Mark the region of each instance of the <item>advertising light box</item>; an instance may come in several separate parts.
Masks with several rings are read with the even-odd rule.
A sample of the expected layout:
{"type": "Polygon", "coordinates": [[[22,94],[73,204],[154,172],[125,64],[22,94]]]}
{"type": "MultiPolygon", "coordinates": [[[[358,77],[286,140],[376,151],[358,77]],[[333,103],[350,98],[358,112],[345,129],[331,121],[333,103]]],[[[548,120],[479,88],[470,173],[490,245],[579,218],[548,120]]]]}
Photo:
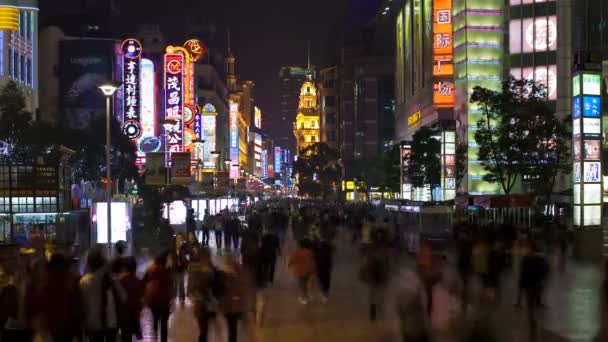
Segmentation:
{"type": "Polygon", "coordinates": [[[580,204],[581,202],[581,192],[580,185],[573,186],[574,204],[580,204]]]}
{"type": "Polygon", "coordinates": [[[580,163],[575,163],[573,166],[573,177],[574,183],[580,183],[581,179],[581,170],[580,163]]]}
{"type": "Polygon", "coordinates": [[[167,213],[167,204],[164,205],[163,210],[163,219],[169,219],[171,225],[180,225],[186,223],[187,213],[188,208],[186,206],[184,202],[180,200],[181,201],[175,201],[170,204],[169,209],[169,213],[167,213]]]}
{"type": "Polygon", "coordinates": [[[572,88],[573,96],[577,96],[580,95],[580,76],[574,76],[573,79],[572,88]]]}
{"type": "MultiPolygon", "coordinates": [[[[588,117],[599,118],[600,116],[601,111],[600,102],[600,97],[598,96],[584,96],[583,101],[583,116],[588,117]]],[[[579,99],[579,106],[580,104],[580,98],[578,97],[575,99],[579,99]]]]}
{"type": "Polygon", "coordinates": [[[595,184],[584,184],[584,196],[583,198],[584,204],[601,204],[602,200],[602,185],[599,183],[595,184]]]}
{"type": "Polygon", "coordinates": [[[584,181],[585,183],[592,182],[600,182],[601,180],[601,163],[599,162],[584,162],[584,168],[583,172],[584,176],[584,181]]]}
{"type": "MultiPolygon", "coordinates": [[[[112,243],[115,243],[119,241],[127,241],[127,232],[130,228],[130,221],[128,209],[128,203],[122,202],[111,202],[111,233],[112,243]]],[[[95,205],[95,214],[94,219],[96,223],[97,233],[97,243],[108,243],[107,202],[97,202],[95,205]]]]}
{"type": "Polygon", "coordinates": [[[580,117],[581,111],[581,104],[580,97],[577,96],[572,99],[572,115],[573,119],[577,119],[580,117]]]}
{"type": "Polygon", "coordinates": [[[583,213],[584,217],[583,224],[585,226],[597,226],[601,224],[601,205],[593,205],[591,206],[584,206],[583,213]]]}
{"type": "Polygon", "coordinates": [[[572,129],[573,136],[581,135],[580,134],[580,118],[578,118],[573,120],[572,129]]]}
{"type": "Polygon", "coordinates": [[[587,160],[599,160],[600,158],[601,151],[600,146],[600,140],[585,140],[584,143],[584,159],[587,160]]]}
{"type": "Polygon", "coordinates": [[[586,95],[601,95],[601,79],[600,75],[590,74],[583,74],[583,94],[586,95]]]}
{"type": "MultiPolygon", "coordinates": [[[[598,118],[583,118],[583,133],[586,134],[595,134],[600,135],[601,133],[601,126],[600,119],[598,118]]],[[[574,126],[573,128],[573,133],[574,131],[574,126]]],[[[575,120],[576,121],[579,119],[575,120]]]]}

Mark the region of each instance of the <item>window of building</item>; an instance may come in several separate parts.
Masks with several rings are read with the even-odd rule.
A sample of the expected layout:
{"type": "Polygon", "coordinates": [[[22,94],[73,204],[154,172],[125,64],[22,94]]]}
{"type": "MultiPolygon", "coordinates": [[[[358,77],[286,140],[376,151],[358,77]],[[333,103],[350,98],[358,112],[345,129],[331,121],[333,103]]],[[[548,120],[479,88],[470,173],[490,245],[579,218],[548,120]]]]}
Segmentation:
{"type": "Polygon", "coordinates": [[[325,96],[324,101],[326,106],[335,106],[336,98],[335,96],[325,96]]]}

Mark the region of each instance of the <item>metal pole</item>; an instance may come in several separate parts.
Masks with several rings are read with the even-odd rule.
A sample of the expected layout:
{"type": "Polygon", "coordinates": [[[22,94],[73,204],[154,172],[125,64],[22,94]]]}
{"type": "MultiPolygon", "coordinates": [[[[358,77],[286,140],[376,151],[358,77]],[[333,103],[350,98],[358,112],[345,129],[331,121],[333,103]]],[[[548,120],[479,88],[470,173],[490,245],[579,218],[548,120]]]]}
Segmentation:
{"type": "Polygon", "coordinates": [[[111,257],[112,244],[111,236],[111,208],[112,194],[111,167],[111,157],[110,153],[111,149],[110,142],[111,142],[110,135],[110,96],[106,96],[106,176],[107,180],[106,189],[107,211],[107,230],[108,252],[111,257]]]}

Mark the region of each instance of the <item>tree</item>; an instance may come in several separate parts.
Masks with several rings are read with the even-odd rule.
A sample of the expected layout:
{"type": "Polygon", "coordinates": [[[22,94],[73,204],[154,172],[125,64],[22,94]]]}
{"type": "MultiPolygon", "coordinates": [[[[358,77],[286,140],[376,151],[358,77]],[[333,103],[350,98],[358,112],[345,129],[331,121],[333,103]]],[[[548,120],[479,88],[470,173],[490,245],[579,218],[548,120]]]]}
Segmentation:
{"type": "Polygon", "coordinates": [[[528,146],[529,133],[524,128],[527,121],[526,114],[530,101],[536,101],[546,97],[546,91],[537,84],[529,80],[517,80],[512,77],[502,83],[502,91],[496,91],[477,86],[471,96],[470,102],[478,107],[483,115],[477,123],[477,130],[474,136],[475,140],[479,147],[478,158],[486,172],[482,179],[491,183],[499,183],[504,193],[509,194],[515,185],[518,177],[524,170],[523,160],[528,146]]]}
{"type": "Polygon", "coordinates": [[[349,169],[354,177],[365,184],[364,190],[367,194],[369,199],[369,194],[372,188],[377,188],[384,198],[384,192],[389,192],[394,193],[399,192],[400,178],[399,159],[400,161],[400,150],[398,144],[392,147],[387,151],[381,152],[370,158],[358,158],[353,160],[349,165],[349,169]]]}
{"type": "MultiPolygon", "coordinates": [[[[441,143],[438,138],[436,132],[432,129],[428,127],[422,127],[416,131],[413,137],[409,165],[407,169],[408,177],[410,179],[412,186],[420,188],[428,185],[431,189],[440,185],[441,173],[441,164],[440,155],[441,143]]],[[[434,200],[433,190],[430,197],[434,200]]]]}
{"type": "Polygon", "coordinates": [[[551,201],[551,198],[558,174],[562,172],[566,173],[571,170],[569,141],[571,134],[565,121],[559,120],[545,100],[530,100],[526,108],[526,113],[527,121],[521,129],[527,131],[529,137],[528,141],[527,152],[524,157],[525,174],[533,181],[532,185],[536,196],[543,197],[548,205],[551,201]]]}
{"type": "Polygon", "coordinates": [[[311,197],[321,197],[325,199],[334,192],[333,189],[337,186],[341,173],[341,168],[338,162],[338,152],[331,148],[326,143],[316,143],[302,150],[294,165],[294,172],[298,178],[298,187],[300,195],[307,195],[311,197]]]}

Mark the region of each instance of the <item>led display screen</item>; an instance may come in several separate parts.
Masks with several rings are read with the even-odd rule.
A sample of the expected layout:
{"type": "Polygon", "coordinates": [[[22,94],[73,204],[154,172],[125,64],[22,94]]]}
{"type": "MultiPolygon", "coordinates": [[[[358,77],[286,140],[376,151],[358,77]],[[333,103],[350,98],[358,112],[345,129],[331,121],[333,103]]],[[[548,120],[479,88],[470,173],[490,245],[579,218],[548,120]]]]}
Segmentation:
{"type": "Polygon", "coordinates": [[[548,17],[542,17],[530,18],[511,20],[509,25],[510,33],[510,53],[528,53],[546,51],[555,51],[557,47],[557,33],[556,16],[550,16],[548,17]]]}

